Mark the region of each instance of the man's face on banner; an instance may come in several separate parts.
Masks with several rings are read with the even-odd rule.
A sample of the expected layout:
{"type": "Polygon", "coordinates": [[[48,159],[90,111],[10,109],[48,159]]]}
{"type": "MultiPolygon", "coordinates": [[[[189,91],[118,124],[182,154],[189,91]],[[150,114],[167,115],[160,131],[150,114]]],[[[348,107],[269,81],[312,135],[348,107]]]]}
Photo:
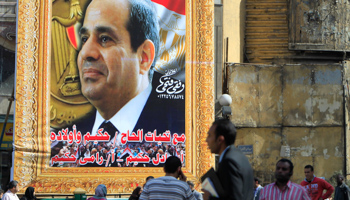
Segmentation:
{"type": "Polygon", "coordinates": [[[103,0],[105,1],[93,0],[89,6],[86,13],[83,26],[80,32],[82,43],[82,47],[78,57],[78,65],[83,95],[94,102],[103,99],[108,98],[114,101],[125,100],[126,102],[138,94],[136,90],[140,73],[139,61],[140,57],[137,53],[132,51],[130,40],[130,35],[126,28],[129,17],[128,1],[124,0],[103,0]]]}

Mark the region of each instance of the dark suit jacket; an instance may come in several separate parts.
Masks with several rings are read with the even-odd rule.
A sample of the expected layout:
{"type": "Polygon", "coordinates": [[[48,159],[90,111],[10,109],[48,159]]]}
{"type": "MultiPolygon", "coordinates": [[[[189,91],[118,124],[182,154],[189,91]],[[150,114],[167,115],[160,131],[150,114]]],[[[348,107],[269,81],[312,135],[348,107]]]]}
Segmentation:
{"type": "MultiPolygon", "coordinates": [[[[219,164],[218,168],[216,172],[218,177],[225,192],[225,196],[218,198],[224,200],[252,200],[254,196],[254,182],[253,171],[251,166],[246,156],[238,149],[233,145],[231,145],[228,151],[224,155],[222,160],[219,164]]],[[[218,199],[213,197],[212,197],[209,199],[218,199]]]]}

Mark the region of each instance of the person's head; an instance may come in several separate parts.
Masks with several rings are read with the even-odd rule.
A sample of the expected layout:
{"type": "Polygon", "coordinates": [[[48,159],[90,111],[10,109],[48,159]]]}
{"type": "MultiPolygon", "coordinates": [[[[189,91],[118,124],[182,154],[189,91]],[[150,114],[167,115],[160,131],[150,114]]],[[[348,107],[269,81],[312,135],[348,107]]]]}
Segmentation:
{"type": "Polygon", "coordinates": [[[28,187],[25,192],[25,197],[28,199],[26,200],[31,200],[35,199],[35,189],[32,187],[28,187]]]}
{"type": "Polygon", "coordinates": [[[178,178],[179,175],[181,170],[181,163],[180,159],[176,156],[171,156],[169,157],[168,157],[164,165],[164,171],[165,173],[170,175],[171,174],[178,178]]]}
{"type": "Polygon", "coordinates": [[[314,170],[313,166],[309,165],[307,165],[304,167],[304,171],[305,177],[308,181],[311,181],[313,179],[314,175],[314,170]]]}
{"type": "Polygon", "coordinates": [[[150,180],[155,178],[152,176],[148,176],[146,179],[146,183],[150,180]]]}
{"type": "Polygon", "coordinates": [[[4,192],[1,188],[0,190],[0,199],[1,199],[4,193],[4,192]]]}
{"type": "Polygon", "coordinates": [[[104,184],[100,184],[100,186],[99,184],[95,190],[95,194],[94,198],[101,199],[106,199],[107,191],[107,189],[105,185],[104,184]]]}
{"type": "Polygon", "coordinates": [[[19,190],[18,182],[14,180],[12,180],[8,185],[8,190],[9,190],[13,193],[17,193],[19,190]]]}
{"type": "Polygon", "coordinates": [[[142,192],[142,188],[143,187],[139,186],[135,188],[132,193],[133,196],[140,196],[142,192]]]}
{"type": "Polygon", "coordinates": [[[341,186],[344,180],[344,176],[341,174],[337,174],[336,176],[336,180],[338,187],[340,184],[341,186]]]}
{"type": "Polygon", "coordinates": [[[254,188],[257,188],[261,183],[260,179],[256,177],[254,177],[254,188]]]}
{"type": "Polygon", "coordinates": [[[232,144],[234,144],[236,137],[236,129],[233,123],[228,119],[219,119],[214,122],[213,123],[208,132],[208,135],[206,141],[212,153],[218,154],[222,152],[226,147],[232,144]]]}
{"type": "Polygon", "coordinates": [[[150,0],[93,0],[88,6],[80,33],[82,45],[77,61],[81,83],[81,88],[83,95],[100,111],[109,113],[102,116],[108,118],[112,116],[131,99],[147,88],[150,81],[155,60],[158,53],[159,39],[159,27],[154,7],[150,0]]]}
{"type": "Polygon", "coordinates": [[[292,175],[293,175],[293,170],[294,166],[292,162],[288,159],[282,158],[284,159],[280,159],[276,164],[275,177],[277,182],[282,183],[287,183],[292,175]]]}
{"type": "Polygon", "coordinates": [[[189,186],[192,191],[194,188],[194,183],[191,181],[187,181],[187,183],[189,186]]]}

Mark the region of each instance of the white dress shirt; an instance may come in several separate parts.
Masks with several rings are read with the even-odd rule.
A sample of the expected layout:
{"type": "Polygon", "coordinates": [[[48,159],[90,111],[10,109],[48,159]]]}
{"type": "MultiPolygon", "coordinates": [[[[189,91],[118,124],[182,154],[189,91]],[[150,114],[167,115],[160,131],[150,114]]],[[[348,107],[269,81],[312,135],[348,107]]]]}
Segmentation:
{"type": "Polygon", "coordinates": [[[104,119],[98,111],[96,111],[96,116],[94,125],[92,130],[91,135],[96,135],[98,129],[104,121],[108,122],[109,120],[119,131],[117,138],[117,144],[119,144],[120,143],[121,135],[120,133],[127,133],[128,129],[130,134],[133,130],[138,120],[147,101],[151,93],[152,89],[152,87],[150,83],[149,86],[143,91],[135,97],[132,99],[119,110],[111,119],[107,120],[104,119]]]}
{"type": "Polygon", "coordinates": [[[4,196],[3,194],[2,200],[19,200],[18,196],[14,193],[12,193],[9,189],[5,194],[4,192],[4,196]]]}

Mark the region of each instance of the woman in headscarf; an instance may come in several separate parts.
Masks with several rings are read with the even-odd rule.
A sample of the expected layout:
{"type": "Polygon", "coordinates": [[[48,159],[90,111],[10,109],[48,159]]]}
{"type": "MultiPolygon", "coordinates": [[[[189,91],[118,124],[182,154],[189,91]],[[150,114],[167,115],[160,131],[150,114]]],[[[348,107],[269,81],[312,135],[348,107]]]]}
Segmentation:
{"type": "Polygon", "coordinates": [[[142,190],[141,186],[138,186],[133,192],[129,198],[129,200],[139,200],[139,198],[141,194],[142,190]]]}
{"type": "Polygon", "coordinates": [[[36,200],[35,193],[35,189],[32,187],[28,187],[25,192],[25,195],[19,200],[36,200]]]}
{"type": "Polygon", "coordinates": [[[106,196],[107,194],[107,189],[105,185],[101,184],[100,185],[99,184],[95,190],[95,194],[94,196],[89,198],[88,200],[107,200],[106,196]]]}

